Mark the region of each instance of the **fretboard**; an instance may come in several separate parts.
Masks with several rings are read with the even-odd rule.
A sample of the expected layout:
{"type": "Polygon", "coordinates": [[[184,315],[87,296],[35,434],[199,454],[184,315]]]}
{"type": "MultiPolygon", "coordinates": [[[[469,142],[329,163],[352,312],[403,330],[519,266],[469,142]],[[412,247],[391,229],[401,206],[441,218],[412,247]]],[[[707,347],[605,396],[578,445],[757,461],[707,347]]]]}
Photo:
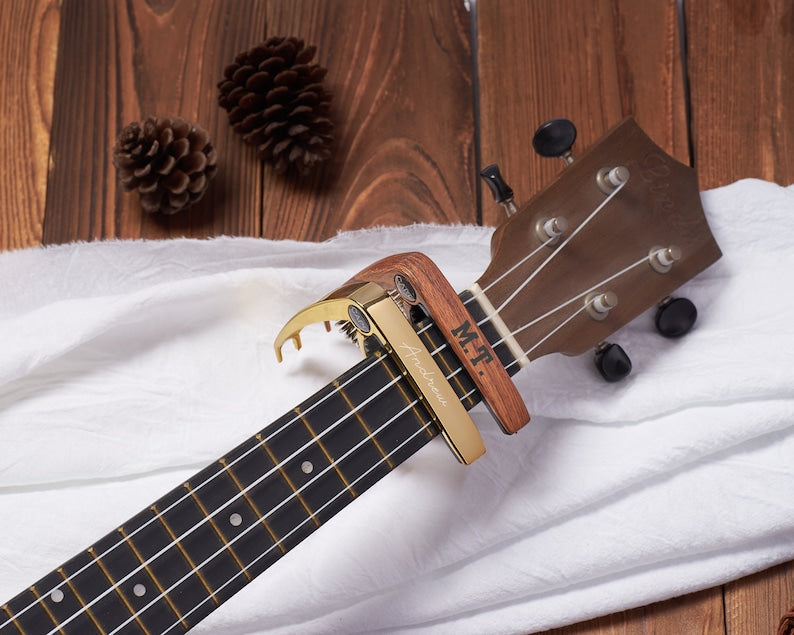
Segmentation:
{"type": "MultiPolygon", "coordinates": [[[[439,433],[430,415],[394,361],[379,348],[326,387],[209,466],[5,604],[0,611],[0,635],[145,633],[154,634],[178,633],[188,630],[439,433]]],[[[430,320],[417,326],[421,337],[467,410],[481,400],[472,381],[430,320]]],[[[511,374],[518,370],[505,346],[494,349],[511,374]]],[[[498,339],[487,323],[481,327],[492,342],[498,339]]],[[[483,320],[474,309],[472,319],[483,320]]]]}

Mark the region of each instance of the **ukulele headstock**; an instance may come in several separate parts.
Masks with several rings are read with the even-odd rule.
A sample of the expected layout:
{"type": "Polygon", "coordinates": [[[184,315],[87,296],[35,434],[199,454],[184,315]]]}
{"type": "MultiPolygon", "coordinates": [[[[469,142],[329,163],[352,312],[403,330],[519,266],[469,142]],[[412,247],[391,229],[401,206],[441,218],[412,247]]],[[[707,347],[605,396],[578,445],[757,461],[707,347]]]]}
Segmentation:
{"type": "Polygon", "coordinates": [[[676,161],[650,140],[632,119],[627,119],[566,167],[559,177],[511,216],[493,233],[491,263],[477,283],[497,312],[517,346],[530,360],[554,352],[570,355],[580,354],[604,341],[613,332],[662,300],[721,256],[702,209],[695,170],[676,161]]]}

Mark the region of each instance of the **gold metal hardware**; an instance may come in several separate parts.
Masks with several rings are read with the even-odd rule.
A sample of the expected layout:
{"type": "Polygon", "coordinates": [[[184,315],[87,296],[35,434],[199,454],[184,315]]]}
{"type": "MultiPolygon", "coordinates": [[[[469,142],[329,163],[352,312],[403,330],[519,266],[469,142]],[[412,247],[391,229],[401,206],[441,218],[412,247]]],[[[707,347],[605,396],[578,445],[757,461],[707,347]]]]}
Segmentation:
{"type": "Polygon", "coordinates": [[[276,337],[274,347],[278,362],[282,361],[282,347],[287,340],[292,339],[297,349],[301,348],[300,332],[305,326],[322,321],[326,323],[326,329],[330,331],[330,322],[340,320],[348,321],[355,326],[359,345],[364,352],[364,338],[374,334],[400,366],[441,431],[442,435],[459,461],[469,464],[485,453],[484,443],[473,421],[435,361],[388,292],[374,282],[357,282],[343,287],[299,312],[289,320],[276,337]]]}

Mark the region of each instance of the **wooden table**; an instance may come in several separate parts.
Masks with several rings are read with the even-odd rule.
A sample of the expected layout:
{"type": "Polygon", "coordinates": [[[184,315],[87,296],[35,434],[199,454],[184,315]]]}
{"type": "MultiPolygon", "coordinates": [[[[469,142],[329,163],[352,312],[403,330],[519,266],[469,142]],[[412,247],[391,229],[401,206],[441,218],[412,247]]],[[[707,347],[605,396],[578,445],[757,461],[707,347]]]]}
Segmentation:
{"type": "MultiPolygon", "coordinates": [[[[0,151],[0,249],[108,238],[238,235],[321,240],[343,229],[421,221],[498,224],[501,212],[480,189],[476,175],[481,166],[498,160],[521,203],[561,170],[561,163],[534,157],[529,143],[536,124],[556,115],[572,118],[579,128],[578,148],[584,148],[626,115],[633,113],[652,138],[676,157],[697,167],[702,190],[748,176],[789,184],[794,178],[794,4],[789,0],[750,1],[687,0],[681,22],[675,0],[477,0],[469,13],[461,0],[77,0],[0,0],[0,151]],[[336,143],[332,162],[308,178],[280,178],[264,167],[232,131],[216,102],[216,84],[233,56],[271,34],[295,34],[319,46],[319,60],[330,69],[326,82],[335,94],[336,143]],[[191,211],[166,219],[141,214],[136,198],[120,191],[109,156],[121,127],[148,114],[180,115],[207,127],[219,152],[219,173],[207,196],[191,211]]],[[[558,633],[771,633],[794,598],[794,564],[790,563],[720,587],[554,631],[558,633]]]]}

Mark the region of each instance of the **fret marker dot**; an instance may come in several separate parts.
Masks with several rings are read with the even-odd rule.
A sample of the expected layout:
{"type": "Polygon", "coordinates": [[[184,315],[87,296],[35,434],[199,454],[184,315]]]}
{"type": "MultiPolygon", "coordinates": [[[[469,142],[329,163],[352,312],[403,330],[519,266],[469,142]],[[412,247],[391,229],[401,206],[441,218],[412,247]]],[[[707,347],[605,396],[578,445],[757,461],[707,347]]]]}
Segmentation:
{"type": "Polygon", "coordinates": [[[304,461],[301,465],[301,467],[302,471],[306,474],[310,474],[313,470],[313,464],[309,461],[304,461]]]}
{"type": "Polygon", "coordinates": [[[239,513],[234,513],[229,516],[229,521],[231,525],[236,527],[241,525],[242,523],[242,517],[239,513]]]}
{"type": "Polygon", "coordinates": [[[140,597],[144,596],[146,592],[146,588],[143,584],[137,583],[139,584],[135,584],[133,588],[133,592],[135,596],[140,597]]]}
{"type": "Polygon", "coordinates": [[[59,589],[54,589],[56,590],[53,590],[50,596],[51,600],[56,603],[60,603],[64,599],[64,595],[63,591],[59,589]]]}

